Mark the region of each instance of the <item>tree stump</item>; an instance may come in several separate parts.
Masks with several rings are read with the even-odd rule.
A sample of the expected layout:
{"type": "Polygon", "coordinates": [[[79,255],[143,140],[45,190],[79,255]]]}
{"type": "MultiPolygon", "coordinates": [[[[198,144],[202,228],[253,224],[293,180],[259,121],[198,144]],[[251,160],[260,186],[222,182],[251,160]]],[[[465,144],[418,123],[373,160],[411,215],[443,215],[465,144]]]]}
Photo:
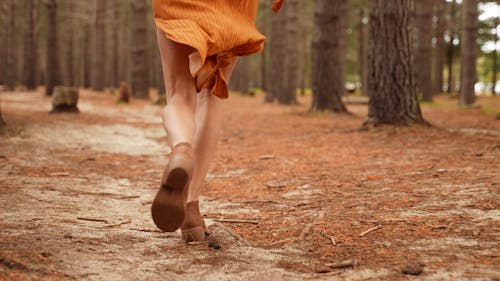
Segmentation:
{"type": "Polygon", "coordinates": [[[119,91],[119,96],[117,102],[118,103],[129,103],[131,94],[129,87],[127,83],[122,81],[120,84],[119,91]]]}
{"type": "Polygon", "coordinates": [[[78,101],[79,97],[79,92],[77,88],[60,86],[54,88],[52,100],[52,109],[50,113],[79,113],[79,110],[77,106],[78,101]]]}

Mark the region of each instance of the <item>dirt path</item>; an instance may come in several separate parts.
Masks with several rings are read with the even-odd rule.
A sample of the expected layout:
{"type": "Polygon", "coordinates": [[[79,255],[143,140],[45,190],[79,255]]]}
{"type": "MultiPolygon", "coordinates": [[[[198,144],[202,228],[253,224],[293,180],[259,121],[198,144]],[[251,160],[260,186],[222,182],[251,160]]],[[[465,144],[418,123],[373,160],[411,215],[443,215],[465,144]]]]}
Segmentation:
{"type": "Polygon", "coordinates": [[[221,245],[220,249],[209,248],[207,244],[185,245],[177,234],[162,233],[154,228],[149,211],[168,152],[159,117],[160,108],[135,99],[131,105],[116,105],[111,95],[83,92],[79,115],[49,115],[50,100],[37,93],[1,93],[2,111],[10,127],[0,138],[0,280],[289,280],[320,279],[351,280],[399,280],[409,278],[400,271],[407,263],[424,263],[423,273],[413,280],[500,280],[500,223],[499,172],[500,156],[500,123],[491,112],[500,109],[499,99],[480,99],[484,109],[456,109],[453,101],[441,97],[436,104],[424,106],[424,114],[436,128],[378,128],[367,131],[356,131],[366,115],[366,107],[362,105],[349,106],[354,115],[307,114],[308,97],[301,99],[302,105],[289,108],[262,104],[260,98],[232,96],[225,104],[226,121],[220,147],[207,179],[202,208],[214,237],[221,245]],[[356,266],[343,269],[333,269],[327,266],[354,259],[356,266]]]}

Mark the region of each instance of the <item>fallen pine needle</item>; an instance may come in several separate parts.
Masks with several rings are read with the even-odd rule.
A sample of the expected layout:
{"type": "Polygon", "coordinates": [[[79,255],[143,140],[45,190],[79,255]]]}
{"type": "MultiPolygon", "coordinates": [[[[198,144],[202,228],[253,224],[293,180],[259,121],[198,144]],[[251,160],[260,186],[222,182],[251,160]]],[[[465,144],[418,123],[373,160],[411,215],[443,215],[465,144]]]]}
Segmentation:
{"type": "Polygon", "coordinates": [[[376,226],[371,228],[363,232],[358,236],[361,237],[362,237],[368,234],[369,233],[379,229],[382,228],[382,225],[378,225],[376,226]]]}

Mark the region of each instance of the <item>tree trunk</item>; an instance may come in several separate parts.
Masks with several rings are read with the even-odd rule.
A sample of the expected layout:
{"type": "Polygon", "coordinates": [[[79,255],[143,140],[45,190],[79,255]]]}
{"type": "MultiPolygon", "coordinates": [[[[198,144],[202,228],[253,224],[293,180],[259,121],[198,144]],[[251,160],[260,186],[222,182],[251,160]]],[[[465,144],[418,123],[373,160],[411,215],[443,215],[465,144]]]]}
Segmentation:
{"type": "Polygon", "coordinates": [[[368,18],[365,14],[365,10],[360,10],[359,26],[360,24],[359,32],[358,37],[359,35],[359,48],[358,52],[359,68],[359,72],[361,83],[361,92],[363,96],[368,96],[368,89],[367,84],[368,86],[367,75],[367,57],[368,53],[367,42],[369,34],[368,33],[368,24],[367,26],[368,18]]]}
{"type": "Polygon", "coordinates": [[[286,55],[284,51],[286,48],[286,11],[289,5],[285,5],[283,9],[277,14],[272,15],[271,24],[270,51],[270,55],[269,59],[271,72],[270,70],[269,77],[271,82],[268,86],[268,90],[265,98],[265,102],[272,102],[277,101],[279,96],[286,91],[285,86],[285,63],[286,55]]]}
{"type": "Polygon", "coordinates": [[[419,0],[415,1],[417,14],[416,17],[418,39],[417,42],[416,62],[417,70],[417,88],[419,96],[421,96],[423,101],[432,101],[433,90],[432,86],[432,18],[433,4],[434,0],[419,0]]]}
{"type": "Polygon", "coordinates": [[[477,45],[478,19],[479,14],[478,9],[478,0],[464,0],[463,5],[463,22],[461,54],[461,87],[459,101],[459,105],[472,105],[475,101],[475,91],[474,87],[476,80],[476,69],[477,45]]]}
{"type": "Polygon", "coordinates": [[[498,66],[497,68],[498,60],[498,54],[497,45],[499,40],[498,27],[499,23],[500,25],[500,14],[498,10],[500,10],[500,1],[498,0],[496,1],[497,7],[497,15],[495,21],[495,27],[494,25],[495,31],[494,49],[492,52],[492,62],[493,66],[492,68],[493,72],[492,79],[492,86],[491,91],[493,96],[497,95],[496,91],[497,79],[497,72],[498,66]]]}
{"type": "Polygon", "coordinates": [[[386,124],[405,125],[411,123],[424,123],[417,97],[412,51],[413,45],[411,31],[411,19],[415,1],[411,0],[402,1],[398,0],[369,0],[369,6],[370,10],[369,37],[368,75],[369,79],[368,88],[370,95],[368,120],[364,124],[386,124]]]}
{"type": "Polygon", "coordinates": [[[0,102],[0,129],[2,129],[6,124],[6,123],[3,118],[2,114],[1,105],[1,99],[0,102]]]}
{"type": "Polygon", "coordinates": [[[448,86],[447,92],[451,94],[452,93],[454,92],[453,82],[453,70],[454,52],[455,46],[454,48],[454,44],[456,29],[455,31],[456,19],[456,0],[453,0],[451,4],[450,18],[449,23],[449,32],[450,40],[448,44],[447,53],[448,78],[447,80],[448,86]]]}
{"type": "Polygon", "coordinates": [[[45,2],[47,9],[47,17],[48,21],[47,30],[46,60],[45,77],[46,95],[51,96],[53,92],[54,87],[61,83],[60,73],[59,50],[58,43],[57,12],[57,0],[49,0],[45,2]]]}
{"type": "Polygon", "coordinates": [[[23,75],[23,82],[28,90],[32,90],[36,88],[36,80],[37,58],[37,52],[35,30],[35,4],[34,0],[26,0],[25,5],[26,3],[25,10],[27,14],[25,29],[24,44],[24,50],[23,75]]]}
{"type": "Polygon", "coordinates": [[[75,80],[74,61],[75,57],[74,52],[74,26],[73,28],[74,22],[74,8],[75,2],[71,1],[66,2],[67,8],[67,12],[69,16],[66,17],[67,22],[66,31],[67,40],[66,61],[66,86],[71,86],[71,87],[75,86],[75,80]]]}
{"type": "Polygon", "coordinates": [[[298,86],[298,58],[299,60],[298,51],[299,47],[298,42],[298,32],[299,24],[298,20],[299,6],[299,0],[287,0],[286,17],[286,43],[285,50],[286,54],[285,63],[285,81],[284,89],[278,96],[278,103],[288,105],[297,103],[296,94],[296,90],[298,86]]]}
{"type": "Polygon", "coordinates": [[[16,28],[15,13],[16,7],[15,0],[10,0],[9,4],[9,21],[7,39],[7,56],[6,60],[7,60],[6,68],[7,84],[8,88],[14,89],[17,77],[16,76],[17,70],[16,72],[15,50],[16,46],[15,41],[15,32],[16,28]]]}
{"type": "Polygon", "coordinates": [[[131,0],[131,23],[132,29],[130,49],[131,48],[131,66],[132,84],[131,82],[132,90],[132,96],[140,98],[148,98],[148,64],[147,60],[148,56],[147,35],[147,12],[145,0],[131,0]]]}
{"type": "Polygon", "coordinates": [[[90,58],[90,27],[87,23],[84,28],[83,49],[83,87],[86,88],[90,88],[91,84],[91,80],[90,73],[91,75],[90,67],[91,69],[90,63],[91,65],[90,58]]]}
{"type": "Polygon", "coordinates": [[[445,58],[446,46],[444,38],[446,27],[446,18],[445,14],[446,0],[438,0],[438,2],[436,5],[436,16],[437,20],[435,29],[436,45],[434,57],[434,71],[433,90],[434,94],[440,94],[443,89],[443,70],[444,62],[445,58]]]}
{"type": "Polygon", "coordinates": [[[119,41],[120,19],[120,15],[119,11],[121,0],[114,0],[114,12],[113,25],[112,36],[113,52],[112,57],[113,55],[112,62],[112,87],[119,87],[119,61],[120,57],[119,46],[119,41]]]}
{"type": "Polygon", "coordinates": [[[230,83],[230,88],[235,91],[240,92],[238,93],[244,94],[248,93],[249,87],[249,58],[247,57],[242,57],[238,59],[238,60],[231,78],[230,83]]]}
{"type": "Polygon", "coordinates": [[[95,4],[94,6],[95,10],[94,39],[93,64],[92,69],[92,89],[96,91],[103,91],[105,87],[106,75],[105,76],[106,56],[106,26],[105,22],[106,16],[106,0],[95,0],[95,4]]]}
{"type": "Polygon", "coordinates": [[[313,65],[312,74],[312,81],[313,99],[311,109],[317,111],[331,110],[335,112],[348,112],[342,101],[342,97],[345,91],[345,80],[343,57],[344,55],[341,40],[345,39],[343,28],[344,24],[342,18],[349,2],[340,0],[317,0],[316,4],[315,25],[315,35],[312,45],[312,61],[313,65]]]}

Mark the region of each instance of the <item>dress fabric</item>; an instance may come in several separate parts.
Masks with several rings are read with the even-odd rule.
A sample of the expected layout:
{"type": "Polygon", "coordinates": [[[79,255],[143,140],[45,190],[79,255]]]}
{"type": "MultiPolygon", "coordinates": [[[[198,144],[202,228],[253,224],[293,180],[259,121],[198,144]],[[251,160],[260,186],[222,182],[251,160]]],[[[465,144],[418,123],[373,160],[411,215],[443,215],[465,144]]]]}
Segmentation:
{"type": "MultiPolygon", "coordinates": [[[[209,88],[212,93],[221,98],[228,98],[228,92],[227,81],[222,72],[222,68],[228,65],[233,57],[253,54],[263,49],[265,38],[254,25],[258,7],[258,0],[153,0],[153,10],[155,22],[158,29],[164,33],[166,37],[175,42],[190,46],[195,50],[190,56],[190,67],[198,92],[203,88],[209,88]]],[[[276,0],[273,8],[276,13],[284,0],[276,0]]]]}

